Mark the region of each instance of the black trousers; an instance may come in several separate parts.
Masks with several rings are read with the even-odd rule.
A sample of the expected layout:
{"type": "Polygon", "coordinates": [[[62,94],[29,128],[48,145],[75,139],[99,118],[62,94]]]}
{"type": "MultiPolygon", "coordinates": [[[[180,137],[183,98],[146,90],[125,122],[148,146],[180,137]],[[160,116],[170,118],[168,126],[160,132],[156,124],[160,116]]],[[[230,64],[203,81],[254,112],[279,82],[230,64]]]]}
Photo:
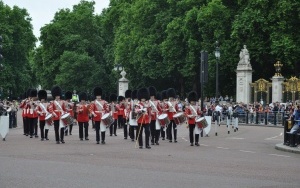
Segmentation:
{"type": "Polygon", "coordinates": [[[165,136],[165,131],[163,127],[161,127],[160,134],[161,132],[161,136],[164,140],[165,136]]]}
{"type": "Polygon", "coordinates": [[[156,120],[151,120],[150,125],[151,141],[151,143],[158,142],[159,140],[160,130],[156,130],[156,120]]]}
{"type": "Polygon", "coordinates": [[[122,115],[118,115],[118,128],[122,128],[123,127],[125,122],[123,116],[122,115]]]}
{"type": "MultiPolygon", "coordinates": [[[[96,137],[96,141],[99,142],[100,140],[100,121],[95,121],[95,125],[96,137]]],[[[101,141],[105,141],[105,133],[107,132],[104,131],[102,132],[101,133],[101,141]]]]}
{"type": "Polygon", "coordinates": [[[28,135],[29,133],[29,122],[27,121],[29,121],[27,117],[23,117],[23,128],[24,134],[28,135]]]}
{"type": "Polygon", "coordinates": [[[84,129],[85,138],[88,138],[88,129],[89,123],[87,122],[78,122],[79,128],[79,138],[82,139],[83,139],[83,127],[84,129]]]}
{"type": "Polygon", "coordinates": [[[37,124],[38,118],[28,118],[29,120],[29,128],[30,136],[33,136],[34,135],[34,131],[36,131],[35,133],[35,135],[37,135],[37,130],[36,130],[37,124]]]}
{"type": "Polygon", "coordinates": [[[150,125],[148,124],[141,124],[143,125],[138,125],[137,128],[137,135],[139,143],[139,146],[143,146],[143,129],[145,129],[145,140],[146,146],[149,146],[150,130],[150,125]]]}
{"type": "Polygon", "coordinates": [[[170,141],[172,141],[172,128],[173,130],[174,136],[174,140],[177,140],[177,126],[174,121],[175,120],[171,120],[167,128],[167,136],[170,141]]]}
{"type": "Polygon", "coordinates": [[[43,140],[45,137],[45,133],[44,135],[45,131],[44,129],[45,125],[45,120],[40,120],[39,123],[40,127],[40,131],[41,137],[43,140]]]}
{"type": "Polygon", "coordinates": [[[194,134],[195,124],[189,124],[189,133],[190,143],[194,143],[194,134]]]}
{"type": "Polygon", "coordinates": [[[117,119],[114,119],[114,121],[110,127],[109,130],[110,128],[110,135],[115,134],[116,136],[117,124],[117,119]]]}
{"type": "Polygon", "coordinates": [[[55,135],[56,141],[59,141],[60,138],[62,142],[64,139],[64,128],[60,128],[60,120],[54,120],[54,125],[55,135]]]}
{"type": "Polygon", "coordinates": [[[135,135],[134,130],[137,128],[134,128],[138,126],[134,126],[130,125],[129,128],[129,135],[131,139],[135,139],[135,135]]]}

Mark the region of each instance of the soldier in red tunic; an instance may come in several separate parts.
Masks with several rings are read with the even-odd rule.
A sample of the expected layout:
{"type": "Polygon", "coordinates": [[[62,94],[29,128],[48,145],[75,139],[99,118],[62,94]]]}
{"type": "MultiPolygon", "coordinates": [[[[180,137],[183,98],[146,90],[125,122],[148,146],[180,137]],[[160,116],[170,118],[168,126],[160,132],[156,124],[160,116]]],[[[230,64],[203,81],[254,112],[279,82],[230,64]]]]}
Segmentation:
{"type": "Polygon", "coordinates": [[[38,116],[36,109],[38,104],[37,91],[36,89],[31,89],[30,96],[31,98],[27,105],[28,105],[29,113],[27,113],[27,116],[29,120],[29,122],[30,138],[32,138],[34,134],[37,139],[38,135],[38,130],[37,126],[38,116]]]}
{"type": "Polygon", "coordinates": [[[145,130],[145,141],[146,147],[147,149],[151,149],[150,144],[149,146],[150,128],[149,124],[150,122],[150,107],[149,102],[150,96],[149,92],[147,88],[142,88],[138,90],[138,98],[140,102],[139,102],[137,106],[136,104],[135,111],[138,115],[137,116],[137,124],[138,122],[137,131],[137,136],[139,144],[139,148],[142,149],[143,147],[143,138],[142,134],[144,128],[145,130]]]}
{"type": "Polygon", "coordinates": [[[65,143],[64,138],[64,126],[62,125],[60,125],[60,121],[62,114],[66,111],[65,104],[64,100],[61,100],[62,92],[61,88],[58,86],[54,86],[51,90],[51,91],[52,96],[54,99],[49,106],[49,114],[50,112],[53,116],[54,126],[56,142],[57,144],[64,143],[65,143]]]}
{"type": "Polygon", "coordinates": [[[174,141],[176,144],[177,140],[177,126],[173,118],[174,115],[178,112],[179,112],[178,102],[175,100],[176,96],[176,93],[174,89],[173,88],[169,88],[167,91],[167,93],[169,100],[167,103],[168,107],[168,116],[170,120],[170,122],[167,129],[167,136],[169,140],[169,142],[172,142],[173,137],[172,134],[172,130],[173,128],[174,137],[174,141]]]}
{"type": "Polygon", "coordinates": [[[110,102],[109,106],[109,110],[111,113],[114,121],[113,122],[113,123],[110,127],[110,135],[111,137],[113,133],[116,137],[117,136],[116,132],[117,128],[118,115],[118,111],[116,109],[117,99],[117,95],[115,94],[111,94],[109,98],[110,102]]]}
{"type": "Polygon", "coordinates": [[[77,115],[77,120],[79,127],[79,137],[82,142],[83,138],[83,128],[84,130],[84,134],[85,140],[89,140],[88,136],[89,118],[89,110],[90,108],[86,101],[87,101],[87,95],[85,92],[81,92],[80,94],[79,92],[79,103],[77,106],[77,111],[76,109],[77,115]]]}
{"type": "MultiPolygon", "coordinates": [[[[71,91],[67,91],[65,94],[65,100],[66,112],[69,113],[73,120],[74,120],[74,104],[72,101],[72,93],[71,91]]],[[[69,130],[69,134],[72,135],[72,130],[74,121],[71,124],[65,127],[65,136],[69,135],[68,134],[68,130],[69,130]]]]}
{"type": "Polygon", "coordinates": [[[159,145],[158,141],[159,141],[160,126],[158,124],[158,117],[161,113],[161,108],[160,103],[156,98],[156,93],[157,95],[156,88],[153,86],[151,86],[147,89],[149,90],[150,98],[149,102],[151,109],[151,119],[150,124],[151,140],[151,144],[154,145],[154,141],[156,145],[159,145]]]}
{"type": "Polygon", "coordinates": [[[100,87],[95,87],[93,91],[96,98],[91,104],[89,109],[91,114],[93,115],[93,119],[95,122],[96,140],[97,144],[99,144],[100,138],[99,130],[100,132],[101,130],[101,143],[104,144],[105,144],[105,139],[106,125],[103,124],[102,120],[102,116],[109,112],[109,109],[108,104],[105,100],[101,99],[102,93],[102,88],[100,87]]]}
{"type": "Polygon", "coordinates": [[[44,90],[39,90],[38,95],[38,99],[39,97],[40,102],[37,108],[37,111],[39,119],[40,130],[41,134],[41,141],[44,141],[44,139],[49,140],[48,137],[48,129],[45,128],[45,118],[48,113],[47,109],[49,104],[47,102],[47,92],[44,90]]]}

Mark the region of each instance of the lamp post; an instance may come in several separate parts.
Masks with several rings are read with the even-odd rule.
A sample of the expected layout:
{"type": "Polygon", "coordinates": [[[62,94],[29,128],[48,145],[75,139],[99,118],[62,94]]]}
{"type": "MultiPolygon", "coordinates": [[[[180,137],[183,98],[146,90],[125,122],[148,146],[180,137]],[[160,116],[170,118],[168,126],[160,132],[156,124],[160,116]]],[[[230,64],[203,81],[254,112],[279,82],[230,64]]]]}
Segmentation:
{"type": "Polygon", "coordinates": [[[217,40],[215,44],[216,46],[215,52],[216,62],[216,95],[215,93],[216,97],[216,101],[217,100],[219,93],[219,68],[220,52],[219,43],[217,40]]]}

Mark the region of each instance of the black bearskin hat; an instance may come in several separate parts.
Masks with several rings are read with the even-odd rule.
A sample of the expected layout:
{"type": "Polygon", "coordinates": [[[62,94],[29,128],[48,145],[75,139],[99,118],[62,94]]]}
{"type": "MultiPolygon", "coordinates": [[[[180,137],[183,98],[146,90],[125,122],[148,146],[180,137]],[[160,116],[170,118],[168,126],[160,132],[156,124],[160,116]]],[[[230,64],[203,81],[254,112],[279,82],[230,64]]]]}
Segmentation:
{"type": "Polygon", "coordinates": [[[138,90],[137,92],[137,90],[133,90],[131,94],[131,97],[133,100],[138,98],[137,95],[138,90]]]}
{"type": "Polygon", "coordinates": [[[162,94],[159,92],[157,92],[156,95],[156,99],[158,100],[162,100],[162,94]]]}
{"type": "Polygon", "coordinates": [[[53,88],[52,86],[51,93],[53,98],[55,99],[56,96],[60,96],[61,98],[62,94],[62,91],[60,87],[58,86],[54,86],[53,88]]]}
{"type": "Polygon", "coordinates": [[[118,96],[118,102],[119,102],[126,99],[125,98],[124,96],[123,96],[118,96]]]}
{"type": "Polygon", "coordinates": [[[149,100],[150,99],[150,95],[148,89],[146,88],[141,88],[138,90],[137,97],[138,95],[138,100],[144,99],[149,100]]]}
{"type": "Polygon", "coordinates": [[[156,92],[157,94],[156,88],[153,86],[151,86],[148,88],[150,96],[155,96],[156,98],[156,92]]]}
{"type": "Polygon", "coordinates": [[[72,92],[71,91],[67,91],[65,94],[65,99],[67,100],[68,99],[72,99],[72,92]]]}
{"type": "Polygon", "coordinates": [[[26,97],[30,97],[31,89],[29,89],[31,88],[27,89],[26,93],[26,97]]]}
{"type": "Polygon", "coordinates": [[[38,92],[38,96],[39,100],[43,99],[47,100],[47,94],[46,90],[39,90],[38,92]]]}
{"type": "Polygon", "coordinates": [[[109,97],[109,101],[112,102],[118,101],[117,100],[117,95],[115,94],[111,94],[109,97]]]}
{"type": "Polygon", "coordinates": [[[167,90],[167,94],[168,98],[173,97],[171,98],[176,98],[176,93],[174,89],[175,88],[170,88],[167,90]]]}
{"type": "Polygon", "coordinates": [[[93,93],[95,97],[98,96],[102,96],[102,88],[100,87],[95,87],[93,91],[93,93]]]}
{"type": "Polygon", "coordinates": [[[37,97],[37,90],[35,89],[31,89],[30,93],[30,97],[37,97]]]}
{"type": "Polygon", "coordinates": [[[188,95],[188,102],[190,103],[192,101],[197,101],[198,100],[198,96],[196,92],[195,91],[191,91],[188,95]]]}
{"type": "Polygon", "coordinates": [[[162,100],[167,99],[168,99],[167,90],[163,90],[161,93],[162,97],[162,100]]]}
{"type": "Polygon", "coordinates": [[[130,90],[126,90],[125,93],[125,98],[131,98],[131,95],[132,91],[130,90]]]}
{"type": "Polygon", "coordinates": [[[79,96],[79,101],[84,100],[86,101],[88,97],[86,92],[80,92],[78,96],[79,96]]]}

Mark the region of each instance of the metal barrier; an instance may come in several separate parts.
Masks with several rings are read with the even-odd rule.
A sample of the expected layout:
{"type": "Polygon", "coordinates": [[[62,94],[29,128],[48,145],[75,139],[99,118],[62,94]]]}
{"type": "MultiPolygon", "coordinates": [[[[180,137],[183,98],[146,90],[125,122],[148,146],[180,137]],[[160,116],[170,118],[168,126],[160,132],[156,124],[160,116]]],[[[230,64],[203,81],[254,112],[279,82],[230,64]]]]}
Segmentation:
{"type": "MultiPolygon", "coordinates": [[[[285,113],[283,112],[260,112],[254,113],[245,112],[241,113],[238,113],[238,123],[241,124],[250,124],[265,125],[284,126],[284,119],[285,113]]],[[[226,113],[222,113],[221,118],[221,122],[226,124],[226,113]]]]}

